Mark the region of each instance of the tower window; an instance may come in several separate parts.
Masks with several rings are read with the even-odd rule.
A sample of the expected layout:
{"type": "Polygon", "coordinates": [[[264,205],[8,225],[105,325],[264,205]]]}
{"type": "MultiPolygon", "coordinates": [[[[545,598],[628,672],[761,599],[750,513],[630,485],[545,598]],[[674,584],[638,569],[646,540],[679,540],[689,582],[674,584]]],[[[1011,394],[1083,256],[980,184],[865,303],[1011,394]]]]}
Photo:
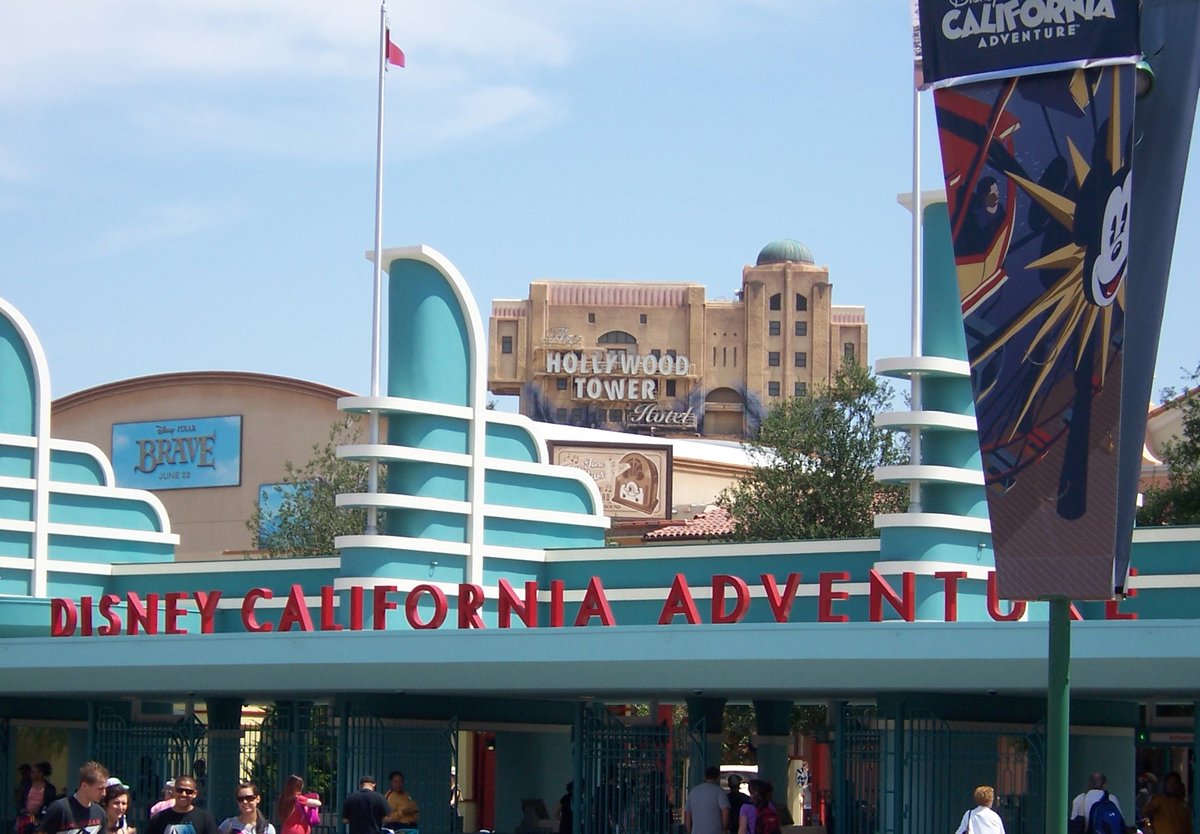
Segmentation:
{"type": "Polygon", "coordinates": [[[808,336],[807,335],[808,330],[806,321],[796,321],[794,324],[794,330],[795,336],[800,337],[808,336]]]}
{"type": "Polygon", "coordinates": [[[777,336],[781,335],[781,322],[777,320],[772,320],[768,322],[768,336],[777,336]]]}
{"type": "Polygon", "coordinates": [[[795,310],[798,312],[803,312],[807,311],[807,299],[801,294],[797,293],[795,297],[795,310]]]}
{"type": "Polygon", "coordinates": [[[503,354],[513,354],[513,336],[502,336],[502,344],[501,348],[503,354]]]}
{"type": "Polygon", "coordinates": [[[794,363],[795,367],[807,367],[807,356],[806,352],[796,352],[794,356],[794,363]]]}
{"type": "Polygon", "coordinates": [[[770,381],[768,384],[768,395],[772,397],[776,397],[780,396],[780,383],[776,381],[770,381]]]}
{"type": "Polygon", "coordinates": [[[777,311],[781,310],[781,294],[777,293],[769,297],[769,309],[772,311],[777,311]]]}
{"type": "Polygon", "coordinates": [[[780,352],[776,351],[768,352],[768,366],[773,367],[779,367],[781,363],[780,352]]]}

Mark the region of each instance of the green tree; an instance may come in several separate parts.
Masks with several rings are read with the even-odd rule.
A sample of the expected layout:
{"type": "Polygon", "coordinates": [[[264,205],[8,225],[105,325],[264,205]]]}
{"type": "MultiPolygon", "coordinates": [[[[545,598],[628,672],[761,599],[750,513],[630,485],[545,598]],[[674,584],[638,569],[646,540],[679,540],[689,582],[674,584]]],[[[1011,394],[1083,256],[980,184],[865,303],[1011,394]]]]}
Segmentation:
{"type": "MultiPolygon", "coordinates": [[[[357,418],[332,424],[327,443],[313,445],[311,458],[301,466],[287,460],[284,465],[285,473],[281,483],[263,488],[264,493],[273,489],[278,508],[264,511],[263,501],[258,501],[247,524],[251,532],[255,548],[264,551],[271,558],[328,555],[334,553],[334,541],[337,536],[363,533],[366,520],[366,510],[336,507],[336,495],[344,493],[361,493],[367,490],[368,468],[365,463],[336,458],[337,446],[356,442],[360,436],[357,418]]],[[[379,479],[383,482],[384,474],[381,468],[379,479]]]]}
{"type": "Polygon", "coordinates": [[[752,541],[865,537],[874,536],[873,514],[899,511],[906,503],[906,488],[875,483],[874,468],[905,462],[908,454],[901,436],[874,426],[874,415],[890,407],[892,389],[858,364],[845,363],[830,384],[813,390],[811,396],[788,398],[770,411],[748,449],[755,469],[720,495],[717,502],[728,509],[735,523],[735,540],[752,541]]]}
{"type": "Polygon", "coordinates": [[[1167,485],[1160,487],[1151,487],[1144,492],[1143,506],[1138,510],[1137,520],[1139,525],[1147,526],[1162,525],[1200,524],[1200,395],[1200,365],[1185,376],[1185,385],[1182,389],[1168,388],[1161,392],[1166,408],[1179,410],[1181,418],[1181,433],[1164,444],[1162,456],[1167,466],[1167,485]]]}

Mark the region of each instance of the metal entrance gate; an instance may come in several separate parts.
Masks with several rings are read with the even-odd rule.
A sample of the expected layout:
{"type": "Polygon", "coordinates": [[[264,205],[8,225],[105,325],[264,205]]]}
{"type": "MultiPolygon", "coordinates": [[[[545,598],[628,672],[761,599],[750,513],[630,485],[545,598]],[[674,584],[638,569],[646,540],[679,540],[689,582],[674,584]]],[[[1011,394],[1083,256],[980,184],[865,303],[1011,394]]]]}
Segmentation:
{"type": "Polygon", "coordinates": [[[160,792],[165,780],[179,773],[191,773],[196,760],[208,758],[207,727],[193,713],[167,722],[128,722],[122,715],[108,707],[100,707],[97,713],[95,753],[96,759],[106,765],[111,773],[121,776],[132,788],[130,818],[145,819],[151,806],[161,798],[160,792]]]}
{"type": "Polygon", "coordinates": [[[452,834],[460,828],[456,804],[458,793],[453,788],[457,758],[458,722],[456,718],[440,725],[420,724],[376,717],[364,711],[352,708],[343,712],[341,722],[346,731],[341,734],[342,747],[337,758],[343,765],[339,786],[339,802],[349,792],[357,790],[360,775],[372,775],[380,780],[379,791],[386,794],[388,776],[393,771],[401,771],[405,777],[406,791],[420,800],[420,827],[422,834],[452,834]]]}
{"type": "Polygon", "coordinates": [[[625,723],[601,704],[591,703],[584,708],[577,733],[576,826],[580,834],[669,834],[673,829],[675,814],[669,793],[670,785],[668,762],[671,734],[667,724],[652,725],[625,723]]]}
{"type": "Polygon", "coordinates": [[[297,701],[283,701],[265,708],[260,722],[242,724],[239,755],[240,781],[253,782],[263,798],[260,806],[263,813],[273,820],[276,816],[274,802],[281,792],[288,776],[294,774],[304,779],[306,792],[317,792],[323,803],[319,825],[313,829],[324,834],[336,830],[339,823],[340,796],[336,794],[337,770],[337,730],[328,704],[297,701]]]}
{"type": "Polygon", "coordinates": [[[1037,728],[1009,729],[977,724],[951,724],[924,711],[912,710],[896,715],[881,715],[874,706],[855,706],[844,709],[835,748],[841,780],[835,784],[833,831],[837,834],[921,834],[928,831],[955,831],[963,813],[973,805],[972,792],[977,785],[992,785],[997,793],[993,808],[1002,818],[1008,834],[1040,834],[1044,829],[1044,737],[1037,728]]]}

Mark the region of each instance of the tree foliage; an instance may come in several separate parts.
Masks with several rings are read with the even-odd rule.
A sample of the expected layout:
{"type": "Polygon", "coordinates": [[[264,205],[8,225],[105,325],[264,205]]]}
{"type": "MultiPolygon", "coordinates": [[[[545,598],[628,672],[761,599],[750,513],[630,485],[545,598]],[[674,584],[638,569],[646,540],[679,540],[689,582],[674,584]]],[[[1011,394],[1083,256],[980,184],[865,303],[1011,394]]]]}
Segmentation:
{"type": "MultiPolygon", "coordinates": [[[[336,447],[358,441],[359,424],[356,419],[332,424],[326,444],[314,444],[308,461],[298,466],[290,460],[284,463],[285,474],[280,484],[263,487],[263,491],[273,490],[278,508],[264,511],[262,502],[257,502],[247,525],[251,532],[255,548],[264,551],[271,558],[328,555],[334,553],[334,542],[337,536],[363,533],[366,520],[366,510],[337,508],[336,495],[343,493],[361,493],[367,490],[368,468],[365,463],[336,458],[336,447]]],[[[380,483],[385,477],[381,470],[380,483]]]]}
{"type": "Polygon", "coordinates": [[[1161,392],[1166,408],[1179,410],[1181,418],[1181,433],[1164,444],[1161,454],[1167,466],[1167,485],[1160,487],[1151,487],[1145,491],[1143,505],[1139,510],[1137,518],[1139,526],[1200,524],[1200,392],[1197,388],[1200,383],[1200,364],[1185,377],[1185,385],[1182,389],[1168,388],[1161,392]]]}
{"type": "Polygon", "coordinates": [[[814,389],[810,396],[788,398],[769,412],[749,450],[755,469],[720,495],[717,502],[728,509],[735,522],[735,539],[747,541],[865,537],[874,536],[873,514],[898,511],[904,506],[907,492],[905,488],[875,483],[874,468],[907,461],[903,437],[874,426],[874,415],[890,407],[892,389],[858,364],[845,363],[828,386],[814,389]]]}

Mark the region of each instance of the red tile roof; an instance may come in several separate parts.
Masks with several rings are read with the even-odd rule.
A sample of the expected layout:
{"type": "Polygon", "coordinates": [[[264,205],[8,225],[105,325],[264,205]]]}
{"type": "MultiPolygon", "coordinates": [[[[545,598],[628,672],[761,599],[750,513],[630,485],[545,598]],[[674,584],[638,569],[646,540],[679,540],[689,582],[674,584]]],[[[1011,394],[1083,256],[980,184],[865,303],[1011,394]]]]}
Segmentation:
{"type": "Polygon", "coordinates": [[[643,541],[682,540],[704,540],[726,538],[732,535],[734,527],[733,520],[726,509],[722,507],[714,507],[696,515],[693,519],[672,523],[649,532],[643,536],[643,541]]]}

